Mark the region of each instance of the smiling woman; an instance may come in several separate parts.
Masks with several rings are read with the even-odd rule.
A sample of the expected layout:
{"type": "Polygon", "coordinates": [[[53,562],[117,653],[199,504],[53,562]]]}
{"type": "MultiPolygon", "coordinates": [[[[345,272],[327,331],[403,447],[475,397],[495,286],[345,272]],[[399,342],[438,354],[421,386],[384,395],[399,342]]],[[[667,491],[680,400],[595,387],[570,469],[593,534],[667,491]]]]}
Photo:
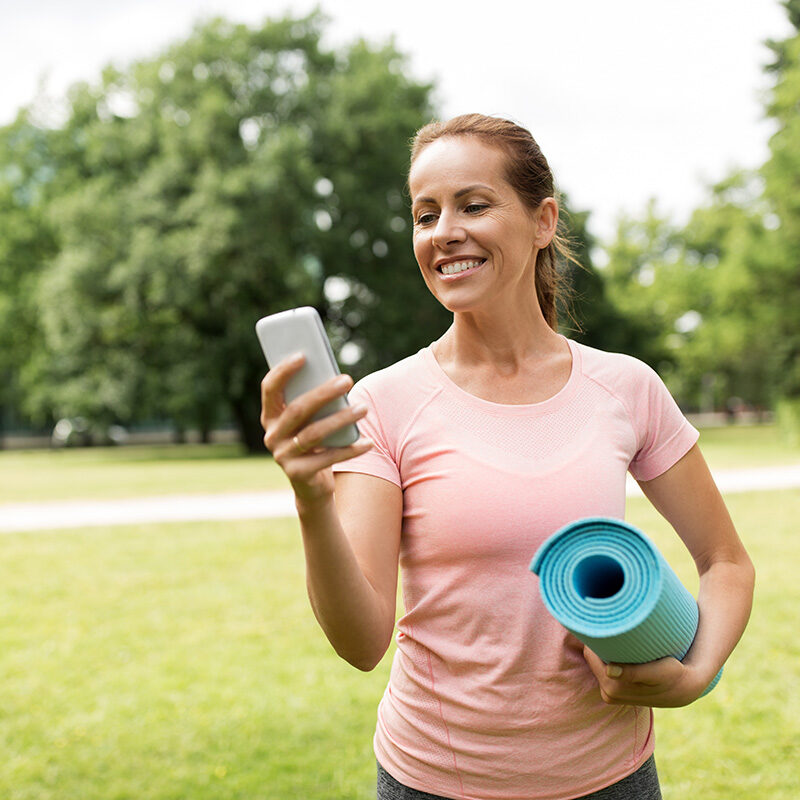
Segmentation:
{"type": "MultiPolygon", "coordinates": [[[[496,169],[495,178],[512,190],[515,197],[524,208],[533,213],[540,212],[549,206],[550,213],[555,213],[555,221],[558,225],[558,208],[554,198],[556,194],[553,176],[547,161],[533,137],[524,129],[507,120],[475,114],[455,118],[445,123],[433,122],[421,129],[414,139],[411,156],[412,168],[416,166],[421,155],[433,144],[448,140],[456,140],[463,145],[483,145],[484,155],[496,169]]],[[[539,305],[546,321],[553,329],[557,327],[556,297],[564,288],[562,279],[557,267],[558,260],[575,261],[568,242],[559,225],[552,232],[549,241],[542,247],[537,259],[535,283],[539,305]]],[[[478,185],[464,187],[454,193],[454,199],[463,201],[473,191],[491,188],[478,185]]],[[[473,205],[464,203],[467,213],[482,213],[484,209],[480,203],[473,205]]],[[[483,161],[473,162],[481,174],[483,161]]],[[[433,198],[419,198],[421,203],[433,198]]]]}
{"type": "Polygon", "coordinates": [[[401,564],[405,613],[397,622],[397,647],[375,734],[379,800],[485,800],[594,798],[652,800],[659,797],[651,707],[686,705],[699,697],[734,647],[746,624],[753,590],[753,570],[697,445],[697,436],[652,368],[626,355],[606,353],[569,340],[557,332],[558,258],[565,256],[552,175],[531,134],[510,121],[471,115],[423,127],[414,143],[408,181],[412,203],[414,252],[425,284],[454,319],[438,341],[352,387],[350,409],[319,423],[311,421],[317,410],[350,387],[330,382],[286,404],[282,388],[299,366],[287,361],[273,369],[262,382],[262,418],[266,443],[292,483],[302,530],[311,605],[324,632],[341,657],[363,671],[374,668],[387,650],[394,630],[398,575],[401,564]],[[642,665],[604,664],[549,615],[526,567],[546,537],[568,523],[587,517],[624,518],[628,471],[683,539],[700,572],[698,634],[684,661],[670,658],[642,665]],[[348,448],[326,449],[316,446],[333,431],[356,420],[364,437],[348,448]]]}

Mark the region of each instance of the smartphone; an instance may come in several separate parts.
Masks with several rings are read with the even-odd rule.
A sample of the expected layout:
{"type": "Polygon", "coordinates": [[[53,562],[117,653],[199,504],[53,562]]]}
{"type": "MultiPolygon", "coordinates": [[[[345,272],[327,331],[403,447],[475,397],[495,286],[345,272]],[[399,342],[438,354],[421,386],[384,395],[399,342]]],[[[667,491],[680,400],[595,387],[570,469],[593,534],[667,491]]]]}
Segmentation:
{"type": "MultiPolygon", "coordinates": [[[[319,314],[313,307],[298,307],[261,318],[256,324],[256,333],[270,369],[290,355],[300,352],[306,357],[302,368],[290,378],[285,387],[284,394],[287,403],[341,373],[319,314]]],[[[354,443],[359,437],[359,432],[355,424],[351,424],[327,436],[321,443],[327,447],[343,447],[354,443]]],[[[316,421],[347,407],[346,397],[342,396],[325,405],[312,419],[316,421]]]]}

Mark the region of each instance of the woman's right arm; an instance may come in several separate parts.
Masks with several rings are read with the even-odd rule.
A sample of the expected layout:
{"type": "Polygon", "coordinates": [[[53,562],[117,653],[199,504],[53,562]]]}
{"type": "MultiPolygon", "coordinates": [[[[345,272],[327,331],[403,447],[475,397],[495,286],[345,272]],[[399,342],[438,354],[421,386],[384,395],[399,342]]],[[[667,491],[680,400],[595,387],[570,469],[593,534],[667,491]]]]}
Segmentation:
{"type": "Polygon", "coordinates": [[[331,465],[369,451],[373,444],[364,438],[344,448],[324,448],[319,444],[328,434],[365,416],[366,408],[354,406],[316,422],[309,421],[319,408],[347,392],[352,382],[347,375],[334,379],[286,404],[282,393],[288,378],[302,367],[302,358],[280,362],[262,381],[262,425],[265,431],[264,442],[292,484],[301,527],[306,562],[308,593],[315,615],[336,652],[355,667],[366,671],[374,668],[387,650],[394,629],[402,506],[401,488],[383,479],[359,473],[339,473],[334,481],[331,465]]]}

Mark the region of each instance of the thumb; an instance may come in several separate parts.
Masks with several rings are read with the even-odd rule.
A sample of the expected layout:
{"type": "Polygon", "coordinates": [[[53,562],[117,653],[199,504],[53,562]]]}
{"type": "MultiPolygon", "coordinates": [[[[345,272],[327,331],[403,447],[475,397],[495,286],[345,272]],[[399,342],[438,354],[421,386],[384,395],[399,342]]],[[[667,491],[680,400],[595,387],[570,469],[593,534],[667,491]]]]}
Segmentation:
{"type": "Polygon", "coordinates": [[[606,674],[606,663],[593,651],[589,647],[585,645],[583,649],[583,655],[593,673],[599,678],[606,674]]]}
{"type": "Polygon", "coordinates": [[[584,646],[583,655],[593,672],[597,678],[606,677],[615,679],[621,677],[623,673],[623,667],[615,663],[607,663],[603,660],[587,646],[584,646]]]}

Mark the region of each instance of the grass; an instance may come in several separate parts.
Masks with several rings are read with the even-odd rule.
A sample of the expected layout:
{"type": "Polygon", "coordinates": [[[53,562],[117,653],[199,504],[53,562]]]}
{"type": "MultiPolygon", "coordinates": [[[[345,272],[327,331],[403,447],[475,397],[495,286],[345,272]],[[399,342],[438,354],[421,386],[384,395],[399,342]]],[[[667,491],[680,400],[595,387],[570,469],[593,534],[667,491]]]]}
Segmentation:
{"type": "MultiPolygon", "coordinates": [[[[105,499],[152,495],[285,489],[289,485],[279,467],[269,458],[247,456],[240,447],[233,445],[166,445],[51,451],[0,451],[0,503],[92,498],[105,499]]],[[[737,427],[709,428],[701,432],[701,446],[711,468],[726,469],[800,462],[800,447],[787,444],[774,426],[737,427]]]]}
{"type": "Polygon", "coordinates": [[[387,676],[388,662],[373,674],[358,673],[336,657],[315,624],[306,598],[296,522],[284,520],[268,523],[157,525],[69,533],[5,536],[0,539],[0,678],[3,689],[0,705],[0,796],[7,800],[165,798],[325,798],[347,800],[370,797],[374,769],[370,746],[375,710],[387,676]]]}
{"type": "Polygon", "coordinates": [[[715,469],[729,469],[800,463],[800,446],[790,444],[775,425],[764,425],[760,426],[742,426],[707,428],[701,430],[700,445],[709,464],[715,469]]]}
{"type": "MultiPolygon", "coordinates": [[[[0,773],[0,796],[13,800],[152,798],[358,800],[373,796],[372,734],[376,707],[388,675],[388,658],[370,675],[354,671],[333,654],[314,621],[305,596],[302,560],[296,521],[174,524],[59,533],[0,536],[0,745],[4,766],[0,773]]],[[[795,800],[800,752],[800,686],[795,612],[800,605],[800,543],[794,522],[800,515],[800,491],[731,495],[730,507],[760,571],[757,599],[751,624],[716,690],[687,709],[657,710],[658,760],[666,798],[795,800]]],[[[630,502],[629,519],[649,532],[685,581],[695,591],[693,568],[678,539],[643,499],[630,502]]]]}
{"type": "MultiPolygon", "coordinates": [[[[735,494],[727,498],[728,506],[757,568],[757,586],[753,612],[746,633],[727,664],[720,684],[706,697],[686,709],[656,710],[657,756],[665,798],[699,797],[710,800],[746,797],[755,800],[789,800],[798,796],[798,765],[800,761],[800,641],[797,636],[797,610],[800,606],[800,588],[795,577],[800,569],[800,538],[796,533],[796,521],[800,512],[800,490],[735,494]]],[[[644,499],[629,501],[628,519],[651,535],[684,582],[696,594],[698,581],[690,557],[670,527],[644,499]]]]}
{"type": "MultiPolygon", "coordinates": [[[[371,674],[361,674],[337,659],[315,623],[306,599],[298,528],[294,520],[156,525],[0,535],[0,797],[10,800],[125,799],[360,800],[374,797],[374,769],[371,742],[377,705],[388,675],[389,657],[371,674]]],[[[696,796],[708,800],[796,800],[800,743],[800,644],[796,632],[800,593],[800,539],[795,531],[800,512],[800,490],[730,495],[728,505],[758,568],[757,597],[750,626],[713,693],[685,709],[657,710],[657,753],[665,800],[696,796]]],[[[216,490],[265,487],[280,474],[268,459],[241,458],[236,448],[134,448],[48,453],[0,453],[4,498],[10,499],[7,480],[33,500],[52,496],[52,480],[94,496],[114,490],[126,474],[128,494],[195,490],[201,483],[216,490]]],[[[714,433],[705,449],[713,466],[799,460],[769,430],[727,429],[714,433]]],[[[693,564],[672,530],[643,499],[631,499],[628,518],[651,535],[693,593],[697,587],[693,564]]]]}
{"type": "Polygon", "coordinates": [[[279,467],[268,457],[247,456],[239,445],[182,445],[107,447],[61,450],[0,451],[0,503],[25,502],[87,498],[108,499],[152,495],[284,489],[289,485],[279,467]]]}

